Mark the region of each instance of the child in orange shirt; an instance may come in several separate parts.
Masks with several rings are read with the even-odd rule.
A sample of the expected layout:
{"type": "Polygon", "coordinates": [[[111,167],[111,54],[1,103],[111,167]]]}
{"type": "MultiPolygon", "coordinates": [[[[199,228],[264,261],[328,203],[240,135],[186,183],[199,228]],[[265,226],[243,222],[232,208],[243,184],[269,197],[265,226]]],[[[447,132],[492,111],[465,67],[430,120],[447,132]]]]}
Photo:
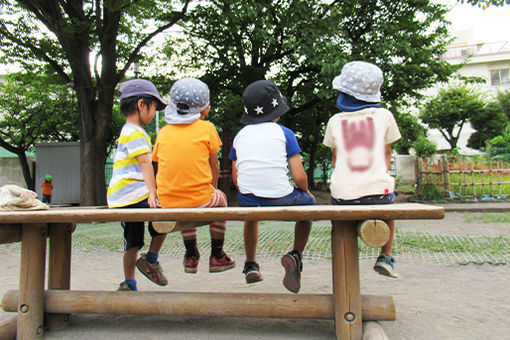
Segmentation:
{"type": "Polygon", "coordinates": [[[48,174],[45,176],[45,180],[42,182],[41,186],[43,189],[42,195],[43,194],[42,202],[47,203],[51,203],[52,189],[53,189],[52,176],[48,174]]]}
{"type": "MultiPolygon", "coordinates": [[[[153,152],[152,159],[156,171],[157,195],[162,208],[188,208],[221,207],[227,206],[227,200],[225,194],[217,189],[219,170],[217,154],[222,144],[214,125],[210,122],[202,120],[209,112],[209,90],[206,84],[196,78],[183,78],[174,83],[171,90],[171,101],[165,111],[165,119],[169,124],[162,128],[158,133],[153,152]]],[[[211,254],[209,264],[209,272],[221,272],[235,267],[235,261],[228,256],[223,250],[226,221],[215,221],[210,224],[211,246],[211,254]]],[[[182,231],[186,252],[183,262],[185,273],[197,273],[200,255],[197,246],[197,228],[182,231]]]]}

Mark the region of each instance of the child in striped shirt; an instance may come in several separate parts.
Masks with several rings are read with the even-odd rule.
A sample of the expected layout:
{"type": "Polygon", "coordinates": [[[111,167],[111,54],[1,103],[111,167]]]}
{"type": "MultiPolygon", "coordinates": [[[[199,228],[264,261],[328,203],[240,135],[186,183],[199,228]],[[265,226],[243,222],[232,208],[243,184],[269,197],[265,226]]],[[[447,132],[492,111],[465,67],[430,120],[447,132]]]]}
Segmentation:
{"type": "MultiPolygon", "coordinates": [[[[152,82],[142,79],[133,79],[122,84],[120,88],[120,112],[126,116],[126,122],[121,131],[115,156],[113,171],[107,194],[107,200],[109,208],[160,208],[156,192],[156,185],[153,167],[151,161],[151,139],[142,127],[142,124],[149,124],[155,116],[156,110],[163,110],[166,106],[152,82]]],[[[144,246],[144,222],[121,222],[124,232],[124,249],[123,264],[125,279],[117,290],[136,291],[135,267],[139,269],[148,279],[159,285],[163,286],[169,283],[164,275],[158,261],[158,255],[166,236],[155,231],[150,221],[148,227],[152,240],[147,254],[142,253],[137,261],[138,251],[144,246]]]]}

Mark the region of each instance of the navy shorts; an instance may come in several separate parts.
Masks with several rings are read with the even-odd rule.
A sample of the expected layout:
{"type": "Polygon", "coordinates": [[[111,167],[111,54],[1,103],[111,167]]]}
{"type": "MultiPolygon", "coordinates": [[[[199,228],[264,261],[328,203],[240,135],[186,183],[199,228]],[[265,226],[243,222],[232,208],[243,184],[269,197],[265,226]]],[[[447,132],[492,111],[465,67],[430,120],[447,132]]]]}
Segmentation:
{"type": "Polygon", "coordinates": [[[365,196],[357,199],[353,199],[349,200],[338,199],[331,197],[331,203],[334,205],[363,205],[386,204],[390,204],[394,202],[395,198],[395,192],[389,194],[375,195],[365,196]]]}
{"type": "Polygon", "coordinates": [[[293,192],[286,196],[279,198],[265,198],[256,196],[252,194],[243,194],[238,191],[238,204],[240,207],[267,206],[282,206],[305,205],[316,205],[312,197],[300,189],[294,188],[293,192]]]}
{"type": "MultiPolygon", "coordinates": [[[[131,248],[136,247],[140,250],[144,245],[144,240],[145,222],[120,222],[124,230],[124,250],[127,250],[131,248]]],[[[120,207],[123,208],[150,208],[148,202],[148,198],[142,201],[128,206],[120,207]]],[[[149,222],[148,227],[149,232],[152,237],[162,235],[155,230],[152,225],[152,222],[149,222]]]]}

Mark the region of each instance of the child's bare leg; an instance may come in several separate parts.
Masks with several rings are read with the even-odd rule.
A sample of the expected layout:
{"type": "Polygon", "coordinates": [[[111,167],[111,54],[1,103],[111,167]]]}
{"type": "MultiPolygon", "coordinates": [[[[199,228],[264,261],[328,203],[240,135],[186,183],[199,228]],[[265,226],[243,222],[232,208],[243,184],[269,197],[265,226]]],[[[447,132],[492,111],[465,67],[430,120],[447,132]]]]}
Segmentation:
{"type": "Polygon", "coordinates": [[[294,244],[294,249],[292,250],[295,250],[301,253],[303,252],[307,243],[311,229],[312,222],[310,221],[296,221],[295,227],[294,244]]]}
{"type": "Polygon", "coordinates": [[[381,254],[383,254],[383,253],[391,258],[392,251],[392,247],[394,235],[394,220],[385,220],[384,222],[388,225],[390,233],[388,242],[381,248],[381,254]]]}
{"type": "Polygon", "coordinates": [[[123,266],[125,278],[127,280],[135,280],[135,274],[136,262],[138,254],[138,247],[133,247],[126,250],[125,251],[123,257],[123,266]]]}
{"type": "Polygon", "coordinates": [[[246,258],[246,261],[252,261],[256,262],[256,251],[258,239],[258,229],[259,221],[245,221],[244,226],[244,242],[246,258]]]}
{"type": "Polygon", "coordinates": [[[162,234],[152,237],[152,238],[149,249],[149,252],[156,254],[159,254],[163,244],[167,236],[167,234],[162,234]]]}

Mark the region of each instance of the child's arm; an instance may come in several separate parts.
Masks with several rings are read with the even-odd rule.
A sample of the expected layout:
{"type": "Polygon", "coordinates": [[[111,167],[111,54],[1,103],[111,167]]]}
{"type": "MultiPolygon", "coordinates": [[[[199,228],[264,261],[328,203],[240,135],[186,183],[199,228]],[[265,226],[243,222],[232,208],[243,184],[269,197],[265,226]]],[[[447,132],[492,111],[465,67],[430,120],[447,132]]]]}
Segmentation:
{"type": "Polygon", "coordinates": [[[332,167],[335,168],[336,160],[336,149],[334,146],[332,149],[332,167]]]}
{"type": "Polygon", "coordinates": [[[217,188],[218,183],[219,171],[219,167],[217,153],[211,153],[209,159],[209,163],[211,168],[212,176],[212,180],[211,184],[212,184],[214,188],[217,188]]]}
{"type": "Polygon", "coordinates": [[[387,169],[386,171],[388,172],[390,168],[392,153],[391,144],[386,144],[385,149],[385,156],[387,169]]]}
{"type": "Polygon", "coordinates": [[[313,198],[314,202],[316,201],[314,196],[311,193],[308,188],[308,181],[307,176],[302,163],[300,154],[298,153],[288,159],[288,163],[290,167],[291,174],[293,178],[295,185],[296,183],[297,188],[305,192],[313,198]]]}
{"type": "Polygon", "coordinates": [[[237,181],[237,177],[238,173],[236,165],[236,161],[232,161],[232,180],[235,186],[238,188],[237,181]]]}
{"type": "Polygon", "coordinates": [[[157,202],[156,184],[153,167],[148,153],[143,153],[145,154],[140,154],[135,157],[140,165],[144,180],[149,190],[148,204],[152,208],[157,208],[161,207],[158,201],[157,202]]]}

